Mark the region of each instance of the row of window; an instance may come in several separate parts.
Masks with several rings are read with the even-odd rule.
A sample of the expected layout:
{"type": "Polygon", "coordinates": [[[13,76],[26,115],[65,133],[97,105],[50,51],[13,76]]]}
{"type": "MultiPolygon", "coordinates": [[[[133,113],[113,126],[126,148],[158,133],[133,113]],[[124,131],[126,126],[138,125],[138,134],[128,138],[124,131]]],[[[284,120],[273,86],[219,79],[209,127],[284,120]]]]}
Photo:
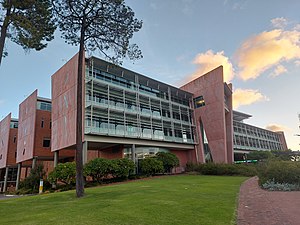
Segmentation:
{"type": "Polygon", "coordinates": [[[37,101],[37,109],[39,110],[50,111],[52,110],[52,106],[51,103],[47,102],[37,101]]]}
{"type": "Polygon", "coordinates": [[[170,99],[169,93],[164,91],[158,90],[154,88],[141,84],[137,84],[132,81],[126,79],[100,70],[95,68],[89,68],[88,72],[88,76],[111,83],[130,89],[145,93],[149,95],[155,96],[155,97],[167,100],[170,100],[184,105],[189,106],[189,99],[174,95],[172,95],[170,99]]]}
{"type": "Polygon", "coordinates": [[[259,149],[278,150],[282,150],[282,147],[280,143],[271,141],[263,140],[261,140],[249,137],[238,135],[235,134],[234,139],[234,145],[241,146],[250,147],[259,149]]]}
{"type": "Polygon", "coordinates": [[[239,123],[235,121],[234,122],[233,124],[234,132],[249,135],[247,136],[252,136],[266,139],[274,141],[280,142],[280,140],[277,134],[270,131],[265,130],[258,128],[253,127],[243,123],[239,123]]]}

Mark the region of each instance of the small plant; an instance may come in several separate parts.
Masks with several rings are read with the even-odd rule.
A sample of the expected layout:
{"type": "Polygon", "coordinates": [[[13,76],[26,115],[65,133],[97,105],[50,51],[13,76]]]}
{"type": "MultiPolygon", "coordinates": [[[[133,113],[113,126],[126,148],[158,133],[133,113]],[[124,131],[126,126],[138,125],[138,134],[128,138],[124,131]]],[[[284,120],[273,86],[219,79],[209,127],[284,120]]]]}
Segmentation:
{"type": "Polygon", "coordinates": [[[158,159],[151,157],[153,158],[148,158],[141,160],[139,165],[140,167],[141,173],[147,175],[147,176],[154,175],[160,173],[162,173],[164,171],[163,162],[158,160],[158,159]]]}
{"type": "Polygon", "coordinates": [[[283,183],[279,183],[274,181],[274,179],[272,180],[270,182],[270,180],[263,184],[262,185],[263,188],[268,190],[271,191],[299,191],[300,189],[300,185],[295,184],[283,183]]]}
{"type": "Polygon", "coordinates": [[[42,164],[37,164],[34,169],[31,169],[29,176],[24,179],[24,180],[20,182],[20,188],[18,191],[19,194],[25,194],[34,193],[38,193],[39,189],[40,180],[45,176],[45,173],[44,168],[42,164]]]}
{"type": "Polygon", "coordinates": [[[49,175],[48,178],[51,183],[56,183],[57,181],[61,182],[65,184],[70,188],[71,186],[75,184],[76,180],[76,167],[75,162],[69,162],[65,163],[59,163],[55,168],[49,175]]]}
{"type": "Polygon", "coordinates": [[[156,155],[156,159],[157,159],[163,163],[164,173],[170,173],[173,168],[177,166],[179,166],[179,161],[178,157],[174,154],[169,152],[158,152],[156,155]]]}

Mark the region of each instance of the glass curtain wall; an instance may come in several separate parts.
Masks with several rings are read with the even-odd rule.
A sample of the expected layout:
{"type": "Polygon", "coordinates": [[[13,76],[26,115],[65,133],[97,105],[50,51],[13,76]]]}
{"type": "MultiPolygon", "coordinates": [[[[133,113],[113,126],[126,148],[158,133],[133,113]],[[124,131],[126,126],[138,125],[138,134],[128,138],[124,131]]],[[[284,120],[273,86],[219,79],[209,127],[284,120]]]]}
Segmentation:
{"type": "Polygon", "coordinates": [[[111,135],[149,139],[182,143],[194,143],[195,127],[193,123],[193,110],[190,106],[191,99],[182,98],[173,94],[171,90],[163,91],[152,88],[139,83],[139,76],[135,75],[134,81],[107,72],[102,68],[97,68],[93,66],[86,66],[85,107],[85,134],[111,135]]]}

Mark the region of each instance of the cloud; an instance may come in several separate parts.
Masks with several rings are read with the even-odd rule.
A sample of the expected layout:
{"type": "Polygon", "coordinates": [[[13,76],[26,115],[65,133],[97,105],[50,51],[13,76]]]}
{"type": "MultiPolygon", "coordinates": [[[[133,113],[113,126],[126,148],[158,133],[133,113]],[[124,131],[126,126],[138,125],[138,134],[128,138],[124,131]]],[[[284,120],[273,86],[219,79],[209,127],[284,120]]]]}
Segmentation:
{"type": "Polygon", "coordinates": [[[270,124],[266,126],[266,129],[276,132],[279,131],[286,131],[290,130],[290,129],[282,125],[276,124],[270,124]]]}
{"type": "Polygon", "coordinates": [[[255,103],[255,102],[268,101],[269,99],[258,91],[259,90],[247,89],[236,89],[233,93],[233,108],[236,109],[240,106],[245,105],[249,105],[255,103]]]}
{"type": "Polygon", "coordinates": [[[224,82],[229,82],[233,79],[234,75],[234,71],[233,66],[229,59],[229,58],[224,55],[224,51],[217,52],[215,53],[211,50],[209,50],[204,53],[201,53],[197,55],[193,61],[193,63],[197,65],[197,67],[196,72],[195,72],[191,75],[190,75],[188,80],[190,81],[200,76],[201,76],[210,71],[221,65],[223,66],[224,82]]]}
{"type": "Polygon", "coordinates": [[[0,100],[0,106],[4,104],[5,101],[1,99],[0,100]]]}
{"type": "Polygon", "coordinates": [[[224,7],[225,6],[229,5],[227,6],[231,7],[232,10],[240,10],[245,9],[246,5],[248,1],[249,0],[224,0],[223,3],[224,7]]]}
{"type": "Polygon", "coordinates": [[[300,66],[300,60],[297,60],[293,63],[297,66],[300,66]]]}
{"type": "Polygon", "coordinates": [[[282,17],[278,17],[280,18],[275,18],[271,20],[272,25],[276,28],[284,28],[287,24],[288,23],[287,19],[286,19],[282,17]]]}
{"type": "Polygon", "coordinates": [[[268,69],[274,66],[276,66],[280,63],[299,59],[300,57],[300,31],[292,30],[275,29],[270,31],[265,31],[259,34],[255,35],[244,41],[240,47],[236,52],[236,57],[237,64],[239,68],[238,76],[244,80],[255,79],[268,69]]]}
{"type": "Polygon", "coordinates": [[[278,65],[270,75],[272,77],[276,77],[283,73],[289,72],[288,71],[284,66],[280,65],[278,65]]]}

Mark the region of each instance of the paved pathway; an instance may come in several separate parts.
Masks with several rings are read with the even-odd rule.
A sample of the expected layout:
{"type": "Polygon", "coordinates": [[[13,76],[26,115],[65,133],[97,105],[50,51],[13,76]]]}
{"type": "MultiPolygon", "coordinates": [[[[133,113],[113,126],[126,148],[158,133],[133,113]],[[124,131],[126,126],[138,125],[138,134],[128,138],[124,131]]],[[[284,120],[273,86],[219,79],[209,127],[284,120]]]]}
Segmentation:
{"type": "Polygon", "coordinates": [[[258,177],[253,177],[244,182],[241,186],[239,198],[238,214],[237,223],[239,225],[300,225],[300,191],[288,192],[270,191],[262,190],[258,185],[258,177]]]}
{"type": "Polygon", "coordinates": [[[8,195],[0,194],[0,200],[2,200],[12,198],[17,198],[22,196],[16,195],[8,195]]]}

